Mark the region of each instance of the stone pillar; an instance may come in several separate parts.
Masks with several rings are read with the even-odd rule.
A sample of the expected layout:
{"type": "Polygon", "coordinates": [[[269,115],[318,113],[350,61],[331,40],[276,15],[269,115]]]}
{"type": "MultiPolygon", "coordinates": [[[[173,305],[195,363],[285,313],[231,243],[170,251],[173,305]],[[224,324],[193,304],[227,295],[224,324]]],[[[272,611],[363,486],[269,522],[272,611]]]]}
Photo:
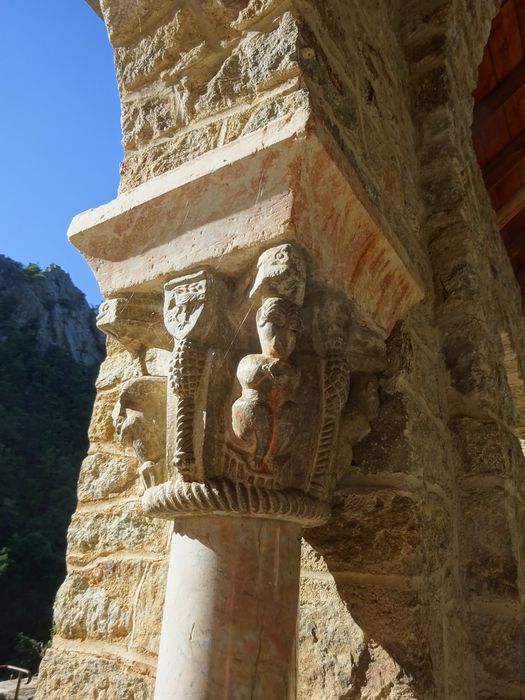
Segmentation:
{"type": "MultiPolygon", "coordinates": [[[[321,407],[300,400],[311,391],[306,383],[309,372],[314,394],[322,392],[321,368],[314,358],[291,362],[302,325],[302,310],[306,287],[306,260],[299,248],[286,242],[260,254],[255,271],[239,284],[227,284],[208,269],[173,279],[165,283],[164,322],[174,341],[167,381],[166,480],[151,478],[143,498],[144,511],[156,517],[170,518],[175,522],[161,636],[155,699],[288,698],[295,697],[295,641],[299,587],[301,527],[324,522],[328,513],[326,504],[304,488],[314,471],[317,435],[306,436],[304,425],[321,426],[325,417],[321,407]],[[310,441],[308,468],[301,471],[299,438],[310,441]],[[244,329],[236,321],[236,316],[251,319],[244,329]],[[243,299],[240,289],[250,289],[243,299]]],[[[342,403],[335,409],[333,425],[337,423],[347,388],[348,370],[343,359],[341,382],[342,403]]],[[[333,329],[344,334],[348,320],[342,308],[342,322],[333,329]]]]}
{"type": "Polygon", "coordinates": [[[362,191],[358,178],[332,138],[308,108],[298,105],[294,111],[121,194],[115,201],[74,218],[68,236],[87,258],[107,299],[98,324],[139,360],[138,375],[121,386],[112,419],[121,441],[135,453],[144,490],[140,504],[145,515],[174,523],[155,695],[156,700],[224,698],[293,698],[300,533],[328,521],[330,496],[355,443],[368,432],[370,418],[377,409],[377,374],[385,365],[384,341],[393,326],[422,296],[421,287],[401,245],[362,191]],[[160,358],[154,376],[150,376],[148,357],[160,358]]]}

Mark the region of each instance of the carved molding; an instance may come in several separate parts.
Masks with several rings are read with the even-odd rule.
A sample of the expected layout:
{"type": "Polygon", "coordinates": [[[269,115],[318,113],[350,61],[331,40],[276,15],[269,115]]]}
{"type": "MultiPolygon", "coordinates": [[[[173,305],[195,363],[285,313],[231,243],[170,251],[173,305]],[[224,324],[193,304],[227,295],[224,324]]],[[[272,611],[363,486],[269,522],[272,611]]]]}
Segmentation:
{"type": "Polygon", "coordinates": [[[170,482],[148,489],[142,499],[142,505],[145,513],[150,516],[165,519],[177,517],[216,514],[272,518],[296,522],[305,527],[312,527],[322,525],[329,518],[330,512],[328,504],[313,498],[299,491],[289,490],[282,491],[265,489],[227,480],[211,480],[206,483],[180,481],[170,482]]]}
{"type": "Polygon", "coordinates": [[[73,219],[68,234],[72,243],[82,252],[92,267],[103,294],[114,297],[130,289],[145,292],[160,288],[164,281],[174,274],[174,260],[180,270],[193,270],[217,266],[228,276],[237,277],[249,262],[254,250],[277,244],[283,236],[297,243],[318,263],[327,277],[353,301],[356,312],[365,325],[388,335],[396,321],[423,297],[423,285],[400,241],[360,186],[360,178],[331,136],[310,110],[300,109],[251,132],[154,178],[101,207],[84,212],[73,219]]]}

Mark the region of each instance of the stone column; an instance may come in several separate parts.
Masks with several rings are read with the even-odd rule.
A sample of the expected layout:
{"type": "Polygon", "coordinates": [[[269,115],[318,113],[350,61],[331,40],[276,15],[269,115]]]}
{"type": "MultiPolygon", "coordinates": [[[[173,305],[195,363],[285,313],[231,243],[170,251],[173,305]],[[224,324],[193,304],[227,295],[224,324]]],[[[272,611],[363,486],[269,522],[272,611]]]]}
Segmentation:
{"type": "MultiPolygon", "coordinates": [[[[291,362],[302,325],[301,310],[305,298],[306,272],[304,256],[296,246],[281,243],[260,255],[252,280],[226,283],[208,269],[173,279],[165,284],[164,321],[174,340],[167,385],[167,481],[149,484],[142,501],[146,513],[175,521],[160,646],[155,699],[293,698],[295,694],[295,643],[299,586],[301,527],[324,522],[328,513],[326,504],[306,492],[307,471],[300,470],[298,437],[306,437],[301,422],[310,417],[313,427],[322,414],[300,400],[308,390],[300,362],[291,362]],[[235,322],[240,318],[251,318],[244,328],[235,322]],[[249,287],[247,296],[238,292],[249,287]]],[[[313,358],[304,366],[311,371],[314,393],[321,389],[313,358]]]]}
{"type": "Polygon", "coordinates": [[[297,524],[268,519],[206,516],[177,521],[172,541],[155,694],[156,700],[255,698],[295,698],[295,643],[298,601],[301,528],[297,524]]]}
{"type": "Polygon", "coordinates": [[[325,523],[330,514],[329,499],[354,442],[365,436],[377,404],[377,373],[384,365],[384,340],[393,325],[422,296],[399,242],[379,227],[354,179],[342,167],[335,150],[318,137],[307,113],[302,112],[203,156],[117,198],[115,202],[75,218],[69,236],[88,258],[107,299],[98,324],[140,359],[143,374],[123,385],[113,416],[119,437],[135,451],[143,484],[142,510],[148,516],[174,522],[157,672],[155,700],[203,700],[221,698],[294,698],[294,657],[301,531],[325,523]],[[152,348],[165,359],[165,377],[147,377],[147,355],[152,348]]]}

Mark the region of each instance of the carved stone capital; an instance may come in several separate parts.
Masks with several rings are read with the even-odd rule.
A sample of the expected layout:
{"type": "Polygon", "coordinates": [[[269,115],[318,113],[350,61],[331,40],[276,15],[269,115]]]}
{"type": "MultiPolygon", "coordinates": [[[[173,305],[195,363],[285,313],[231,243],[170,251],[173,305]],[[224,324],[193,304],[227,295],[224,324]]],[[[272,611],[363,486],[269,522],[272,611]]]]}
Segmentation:
{"type": "MultiPolygon", "coordinates": [[[[113,416],[119,438],[135,451],[145,491],[141,504],[149,516],[170,519],[216,513],[246,517],[278,518],[310,527],[321,524],[329,516],[329,498],[341,473],[341,455],[368,432],[377,400],[377,381],[370,369],[381,365],[382,338],[358,325],[348,300],[319,275],[303,250],[294,243],[285,242],[262,251],[249,269],[235,278],[224,278],[209,267],[173,278],[164,284],[164,326],[171,339],[171,358],[166,378],[141,377],[124,384],[113,416]],[[340,439],[340,421],[346,426],[344,440],[340,439]]],[[[102,318],[103,326],[125,339],[139,329],[144,343],[143,326],[123,303],[112,300],[102,318]]]]}
{"type": "Polygon", "coordinates": [[[334,464],[338,446],[339,423],[348,398],[351,366],[350,338],[353,321],[350,306],[344,296],[310,274],[311,263],[298,245],[286,242],[264,250],[249,271],[235,279],[224,279],[208,268],[170,279],[164,286],[164,321],[173,343],[166,388],[166,476],[163,484],[156,481],[158,472],[150,466],[141,467],[146,474],[154,472],[155,483],[146,490],[142,502],[146,514],[167,519],[215,513],[283,519],[309,527],[321,524],[329,516],[328,498],[338,476],[334,464]]]}

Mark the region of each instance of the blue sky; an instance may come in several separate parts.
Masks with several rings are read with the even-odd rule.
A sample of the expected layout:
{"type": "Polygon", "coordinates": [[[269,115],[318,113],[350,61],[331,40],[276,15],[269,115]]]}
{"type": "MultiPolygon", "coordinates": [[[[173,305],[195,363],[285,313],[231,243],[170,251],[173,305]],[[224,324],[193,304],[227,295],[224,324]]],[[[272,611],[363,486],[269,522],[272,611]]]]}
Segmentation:
{"type": "Polygon", "coordinates": [[[113,199],[117,194],[119,165],[122,155],[118,100],[112,53],[103,22],[83,0],[29,0],[29,2],[2,2],[3,36],[0,45],[0,63],[3,67],[0,112],[0,131],[2,135],[3,161],[0,170],[0,252],[23,263],[36,262],[43,268],[53,261],[68,272],[93,305],[100,303],[100,293],[92,274],[79,253],[67,242],[66,233],[70,220],[75,214],[113,199]]]}

